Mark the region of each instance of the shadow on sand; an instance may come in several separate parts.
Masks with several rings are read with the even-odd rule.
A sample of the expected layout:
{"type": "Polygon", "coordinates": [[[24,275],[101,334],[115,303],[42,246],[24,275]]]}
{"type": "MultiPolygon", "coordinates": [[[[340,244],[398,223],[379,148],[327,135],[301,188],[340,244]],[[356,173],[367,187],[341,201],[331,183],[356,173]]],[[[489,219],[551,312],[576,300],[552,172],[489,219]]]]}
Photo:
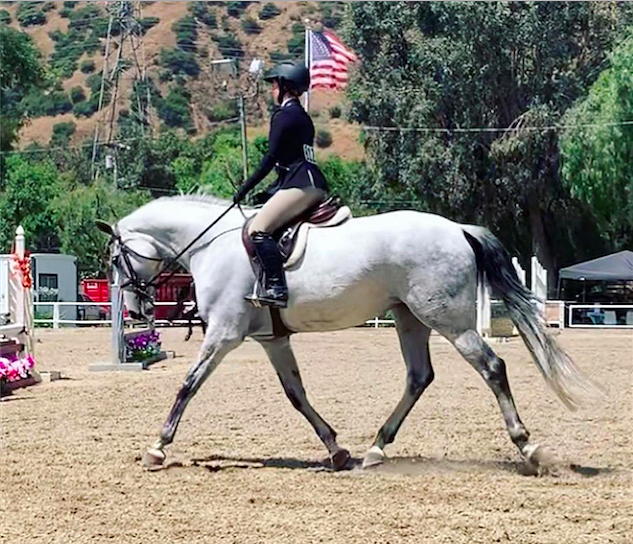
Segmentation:
{"type": "MultiPolygon", "coordinates": [[[[556,477],[565,474],[577,474],[587,478],[616,472],[614,468],[603,467],[591,467],[574,464],[561,465],[546,471],[540,471],[528,463],[521,461],[502,461],[469,459],[455,460],[444,458],[414,457],[395,457],[386,459],[385,464],[362,470],[362,458],[351,458],[343,471],[360,471],[367,473],[395,474],[409,476],[444,473],[508,472],[525,476],[547,475],[556,477]]],[[[175,461],[167,464],[163,469],[191,466],[203,468],[210,472],[244,469],[264,469],[268,468],[300,470],[319,472],[334,472],[330,465],[329,460],[319,461],[280,457],[263,458],[263,457],[254,458],[212,455],[207,457],[191,459],[190,464],[175,461]]]]}

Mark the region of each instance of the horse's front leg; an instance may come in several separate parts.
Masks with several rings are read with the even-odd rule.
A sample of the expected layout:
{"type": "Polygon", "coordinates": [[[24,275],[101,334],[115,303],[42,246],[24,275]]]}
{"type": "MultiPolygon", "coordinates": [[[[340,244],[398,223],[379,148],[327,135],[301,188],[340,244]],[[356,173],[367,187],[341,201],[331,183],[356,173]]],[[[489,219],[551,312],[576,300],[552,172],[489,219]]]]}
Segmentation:
{"type": "Polygon", "coordinates": [[[272,364],[275,369],[287,396],[294,408],[301,412],[312,426],[328,450],[332,466],[336,471],[344,468],[350,458],[349,452],[337,444],[335,431],[316,411],[308,401],[294,354],[288,337],[273,340],[260,342],[267,353],[272,364]]]}
{"type": "Polygon", "coordinates": [[[157,467],[163,465],[166,457],[164,449],[168,444],[172,443],[179,423],[187,405],[204,382],[215,369],[224,357],[224,356],[241,344],[243,336],[234,328],[219,330],[214,327],[208,330],[197,362],[191,366],[181,387],[177,394],[176,399],[163,426],[158,440],[146,452],[143,458],[144,467],[157,467]]]}

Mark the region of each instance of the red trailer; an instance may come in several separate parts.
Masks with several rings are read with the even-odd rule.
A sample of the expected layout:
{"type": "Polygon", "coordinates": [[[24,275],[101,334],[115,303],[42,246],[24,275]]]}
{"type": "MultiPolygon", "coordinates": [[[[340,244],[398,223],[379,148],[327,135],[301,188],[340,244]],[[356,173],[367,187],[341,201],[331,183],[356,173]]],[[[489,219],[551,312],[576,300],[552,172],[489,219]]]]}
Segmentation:
{"type": "MultiPolygon", "coordinates": [[[[175,274],[159,287],[156,296],[156,302],[177,302],[182,289],[187,290],[187,296],[184,300],[190,300],[192,295],[191,291],[192,279],[191,274],[175,274]]],[[[87,301],[97,303],[110,302],[110,290],[108,280],[99,278],[100,279],[84,279],[81,283],[81,292],[87,301]]],[[[156,306],[155,311],[155,318],[159,320],[166,320],[174,311],[174,306],[156,306]]],[[[101,306],[105,312],[109,313],[109,306],[101,306]]],[[[168,275],[164,273],[161,278],[168,275]]]]}

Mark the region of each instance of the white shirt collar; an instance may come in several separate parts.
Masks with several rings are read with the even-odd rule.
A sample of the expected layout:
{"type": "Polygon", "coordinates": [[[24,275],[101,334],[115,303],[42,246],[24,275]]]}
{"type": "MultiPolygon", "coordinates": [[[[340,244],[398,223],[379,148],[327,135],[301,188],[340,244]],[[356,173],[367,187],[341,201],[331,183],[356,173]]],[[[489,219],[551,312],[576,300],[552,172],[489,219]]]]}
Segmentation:
{"type": "Polygon", "coordinates": [[[281,106],[282,108],[284,107],[290,102],[298,99],[295,97],[291,96],[289,97],[285,97],[282,102],[281,106]]]}

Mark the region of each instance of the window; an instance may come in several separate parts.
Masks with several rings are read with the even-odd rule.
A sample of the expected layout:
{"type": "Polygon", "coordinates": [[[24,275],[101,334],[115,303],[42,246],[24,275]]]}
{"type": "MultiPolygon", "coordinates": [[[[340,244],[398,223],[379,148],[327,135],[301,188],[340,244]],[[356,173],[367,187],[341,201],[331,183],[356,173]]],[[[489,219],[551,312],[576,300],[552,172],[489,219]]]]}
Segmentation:
{"type": "Polygon", "coordinates": [[[58,274],[45,274],[43,273],[38,275],[38,280],[39,288],[43,288],[58,289],[58,274]]]}

